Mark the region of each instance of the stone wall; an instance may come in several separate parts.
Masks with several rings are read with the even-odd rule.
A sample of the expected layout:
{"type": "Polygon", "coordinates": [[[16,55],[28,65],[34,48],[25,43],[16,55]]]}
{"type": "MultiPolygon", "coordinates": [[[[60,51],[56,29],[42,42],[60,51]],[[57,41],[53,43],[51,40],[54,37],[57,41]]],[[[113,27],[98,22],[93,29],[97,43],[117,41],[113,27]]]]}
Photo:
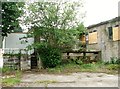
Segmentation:
{"type": "Polygon", "coordinates": [[[108,27],[112,26],[110,27],[115,27],[115,26],[120,24],[120,21],[117,20],[113,22],[106,22],[105,24],[99,25],[94,26],[89,28],[88,26],[88,32],[95,30],[97,30],[97,34],[98,32],[97,37],[97,43],[89,44],[87,45],[87,49],[90,50],[97,50],[101,51],[101,56],[102,60],[107,61],[108,61],[112,58],[110,57],[118,57],[116,58],[120,57],[120,47],[119,49],[120,43],[119,45],[120,41],[120,40],[118,41],[114,41],[111,39],[109,39],[109,36],[108,27]]]}

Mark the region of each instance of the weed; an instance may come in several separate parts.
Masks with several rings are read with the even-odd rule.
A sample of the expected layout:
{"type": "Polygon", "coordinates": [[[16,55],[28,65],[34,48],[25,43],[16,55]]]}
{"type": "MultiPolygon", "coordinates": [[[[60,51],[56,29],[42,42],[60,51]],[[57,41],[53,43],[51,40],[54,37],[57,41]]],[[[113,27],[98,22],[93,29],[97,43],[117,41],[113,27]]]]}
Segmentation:
{"type": "Polygon", "coordinates": [[[8,67],[3,67],[2,69],[2,73],[8,73],[12,71],[13,71],[13,69],[8,67]]]}
{"type": "Polygon", "coordinates": [[[115,74],[118,68],[119,68],[118,64],[116,64],[110,65],[112,64],[105,65],[104,62],[100,62],[102,61],[98,62],[97,62],[85,64],[84,63],[82,64],[77,64],[73,62],[68,63],[59,65],[54,68],[48,68],[48,73],[54,73],[63,74],[77,72],[97,72],[112,73],[114,71],[115,74]]]}
{"type": "Polygon", "coordinates": [[[58,83],[58,81],[52,80],[42,80],[40,81],[36,81],[36,83],[43,83],[47,84],[54,83],[58,83]]]}
{"type": "Polygon", "coordinates": [[[12,86],[18,83],[20,83],[20,79],[16,78],[4,78],[6,79],[2,79],[3,86],[12,86]]]}
{"type": "MultiPolygon", "coordinates": [[[[20,71],[16,71],[11,75],[4,75],[4,78],[2,78],[2,82],[3,86],[12,86],[21,82],[20,77],[21,79],[21,75],[22,75],[20,71]]],[[[7,72],[8,72],[8,71],[7,70],[7,72]]]]}
{"type": "Polygon", "coordinates": [[[109,70],[118,70],[119,69],[119,65],[115,64],[110,64],[105,67],[109,70]]]}

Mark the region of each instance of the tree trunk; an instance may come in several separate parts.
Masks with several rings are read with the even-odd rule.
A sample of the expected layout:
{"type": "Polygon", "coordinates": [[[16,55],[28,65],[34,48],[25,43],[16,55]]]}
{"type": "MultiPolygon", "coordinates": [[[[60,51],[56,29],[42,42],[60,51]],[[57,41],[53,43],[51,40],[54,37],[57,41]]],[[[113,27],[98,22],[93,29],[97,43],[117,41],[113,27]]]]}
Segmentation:
{"type": "MultiPolygon", "coordinates": [[[[37,51],[38,50],[34,49],[34,52],[31,56],[31,69],[35,69],[38,68],[37,53],[37,51]]],[[[39,36],[35,36],[34,39],[34,43],[39,42],[40,42],[40,37],[39,36]]]]}

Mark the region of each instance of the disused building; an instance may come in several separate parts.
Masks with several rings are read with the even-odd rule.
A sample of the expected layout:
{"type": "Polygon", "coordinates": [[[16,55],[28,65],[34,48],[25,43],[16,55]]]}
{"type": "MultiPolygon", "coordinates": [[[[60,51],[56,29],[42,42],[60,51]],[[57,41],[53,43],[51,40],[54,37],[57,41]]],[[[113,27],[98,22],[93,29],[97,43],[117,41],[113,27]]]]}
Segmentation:
{"type": "Polygon", "coordinates": [[[94,50],[101,51],[101,59],[105,61],[110,61],[112,57],[113,58],[120,58],[120,17],[116,17],[116,18],[106,21],[96,24],[92,25],[87,27],[88,31],[87,50],[94,50]]]}

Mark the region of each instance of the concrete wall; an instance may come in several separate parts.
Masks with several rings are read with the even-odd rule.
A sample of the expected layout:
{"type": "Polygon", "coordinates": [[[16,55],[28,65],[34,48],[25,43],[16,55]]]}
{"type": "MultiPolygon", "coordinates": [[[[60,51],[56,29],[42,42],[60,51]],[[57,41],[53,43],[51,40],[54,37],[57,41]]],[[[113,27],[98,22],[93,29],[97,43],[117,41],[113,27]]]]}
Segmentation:
{"type": "Polygon", "coordinates": [[[102,25],[92,27],[88,29],[88,32],[95,30],[97,30],[98,35],[97,38],[97,43],[92,44],[88,44],[87,47],[88,50],[100,50],[101,52],[101,56],[102,60],[107,61],[108,61],[112,58],[110,57],[118,57],[116,58],[120,57],[120,47],[119,49],[120,43],[119,45],[120,41],[120,40],[118,41],[114,41],[111,39],[109,39],[108,27],[112,26],[113,27],[120,24],[120,21],[117,21],[115,22],[102,24],[102,25]]]}

